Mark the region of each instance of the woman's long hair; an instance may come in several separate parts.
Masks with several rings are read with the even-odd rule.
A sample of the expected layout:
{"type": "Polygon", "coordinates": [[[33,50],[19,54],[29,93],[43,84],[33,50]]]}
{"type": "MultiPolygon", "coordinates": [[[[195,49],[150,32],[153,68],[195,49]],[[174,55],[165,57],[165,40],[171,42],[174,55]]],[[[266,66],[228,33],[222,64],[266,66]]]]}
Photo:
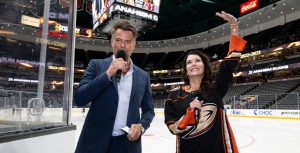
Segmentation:
{"type": "Polygon", "coordinates": [[[189,51],[186,55],[183,62],[183,78],[185,85],[190,85],[190,83],[189,79],[187,75],[187,68],[186,70],[187,63],[187,59],[189,55],[198,55],[201,59],[204,65],[204,75],[200,85],[200,90],[207,89],[208,85],[211,81],[212,74],[210,66],[210,60],[207,55],[198,50],[191,50],[193,51],[189,51]]]}

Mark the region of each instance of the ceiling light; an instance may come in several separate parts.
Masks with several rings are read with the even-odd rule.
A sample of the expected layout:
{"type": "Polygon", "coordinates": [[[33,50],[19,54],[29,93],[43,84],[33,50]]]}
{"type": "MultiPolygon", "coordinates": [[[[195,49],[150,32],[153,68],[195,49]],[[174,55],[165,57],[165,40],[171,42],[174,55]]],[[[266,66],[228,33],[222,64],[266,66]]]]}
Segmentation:
{"type": "Polygon", "coordinates": [[[10,31],[6,31],[0,30],[0,34],[11,35],[13,35],[17,33],[10,31]]]}
{"type": "Polygon", "coordinates": [[[29,68],[29,67],[33,67],[33,66],[27,63],[19,63],[19,64],[29,68]]]}
{"type": "Polygon", "coordinates": [[[214,4],[215,2],[208,0],[201,0],[201,1],[214,4]]]}

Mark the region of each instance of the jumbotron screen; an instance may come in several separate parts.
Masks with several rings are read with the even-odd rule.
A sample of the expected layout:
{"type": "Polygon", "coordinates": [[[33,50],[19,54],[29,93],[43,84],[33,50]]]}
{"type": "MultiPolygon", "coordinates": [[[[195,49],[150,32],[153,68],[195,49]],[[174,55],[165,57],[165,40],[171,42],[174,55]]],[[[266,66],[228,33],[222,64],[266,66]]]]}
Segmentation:
{"type": "Polygon", "coordinates": [[[148,11],[157,13],[158,15],[159,11],[160,0],[115,0],[118,2],[131,5],[132,6],[143,9],[148,11]]]}
{"type": "Polygon", "coordinates": [[[93,0],[92,6],[93,14],[92,12],[93,18],[93,29],[97,28],[102,23],[109,18],[113,11],[114,12],[120,12],[135,16],[142,19],[154,21],[158,21],[158,17],[159,10],[160,0],[93,0]]]}

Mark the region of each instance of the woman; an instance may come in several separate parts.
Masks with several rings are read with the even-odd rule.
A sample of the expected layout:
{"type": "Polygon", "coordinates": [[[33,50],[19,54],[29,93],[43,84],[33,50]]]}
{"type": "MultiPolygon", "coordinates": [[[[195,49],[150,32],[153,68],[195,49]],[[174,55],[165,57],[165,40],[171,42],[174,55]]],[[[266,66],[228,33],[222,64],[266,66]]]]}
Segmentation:
{"type": "Polygon", "coordinates": [[[233,70],[238,63],[241,52],[247,42],[238,37],[238,26],[237,19],[231,15],[224,12],[215,14],[218,16],[229,22],[231,29],[230,43],[228,55],[222,63],[221,62],[220,70],[215,80],[212,80],[212,76],[209,64],[209,59],[206,55],[199,51],[189,51],[184,59],[184,65],[183,70],[186,86],[171,91],[168,98],[165,103],[165,122],[171,133],[177,135],[176,152],[180,153],[229,153],[227,152],[237,153],[238,151],[234,136],[227,118],[224,108],[222,100],[228,89],[229,84],[232,79],[232,74],[233,70]]]}

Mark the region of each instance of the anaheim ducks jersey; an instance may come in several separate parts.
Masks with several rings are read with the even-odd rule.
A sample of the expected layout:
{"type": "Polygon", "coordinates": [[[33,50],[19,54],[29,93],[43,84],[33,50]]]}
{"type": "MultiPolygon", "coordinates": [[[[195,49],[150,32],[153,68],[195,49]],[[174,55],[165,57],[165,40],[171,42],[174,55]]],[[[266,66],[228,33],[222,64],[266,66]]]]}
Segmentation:
{"type": "MultiPolygon", "coordinates": [[[[200,117],[198,124],[194,126],[188,131],[177,135],[177,139],[176,150],[177,153],[238,153],[238,151],[233,133],[232,131],[225,112],[222,100],[228,89],[229,83],[231,82],[233,69],[237,65],[238,61],[236,60],[229,60],[227,59],[221,63],[220,70],[215,81],[210,82],[206,93],[202,93],[203,100],[203,104],[201,108],[200,117]]],[[[182,88],[171,91],[168,98],[165,103],[165,124],[168,126],[177,122],[186,112],[186,110],[189,106],[189,104],[193,99],[194,94],[186,91],[182,88]]]]}

